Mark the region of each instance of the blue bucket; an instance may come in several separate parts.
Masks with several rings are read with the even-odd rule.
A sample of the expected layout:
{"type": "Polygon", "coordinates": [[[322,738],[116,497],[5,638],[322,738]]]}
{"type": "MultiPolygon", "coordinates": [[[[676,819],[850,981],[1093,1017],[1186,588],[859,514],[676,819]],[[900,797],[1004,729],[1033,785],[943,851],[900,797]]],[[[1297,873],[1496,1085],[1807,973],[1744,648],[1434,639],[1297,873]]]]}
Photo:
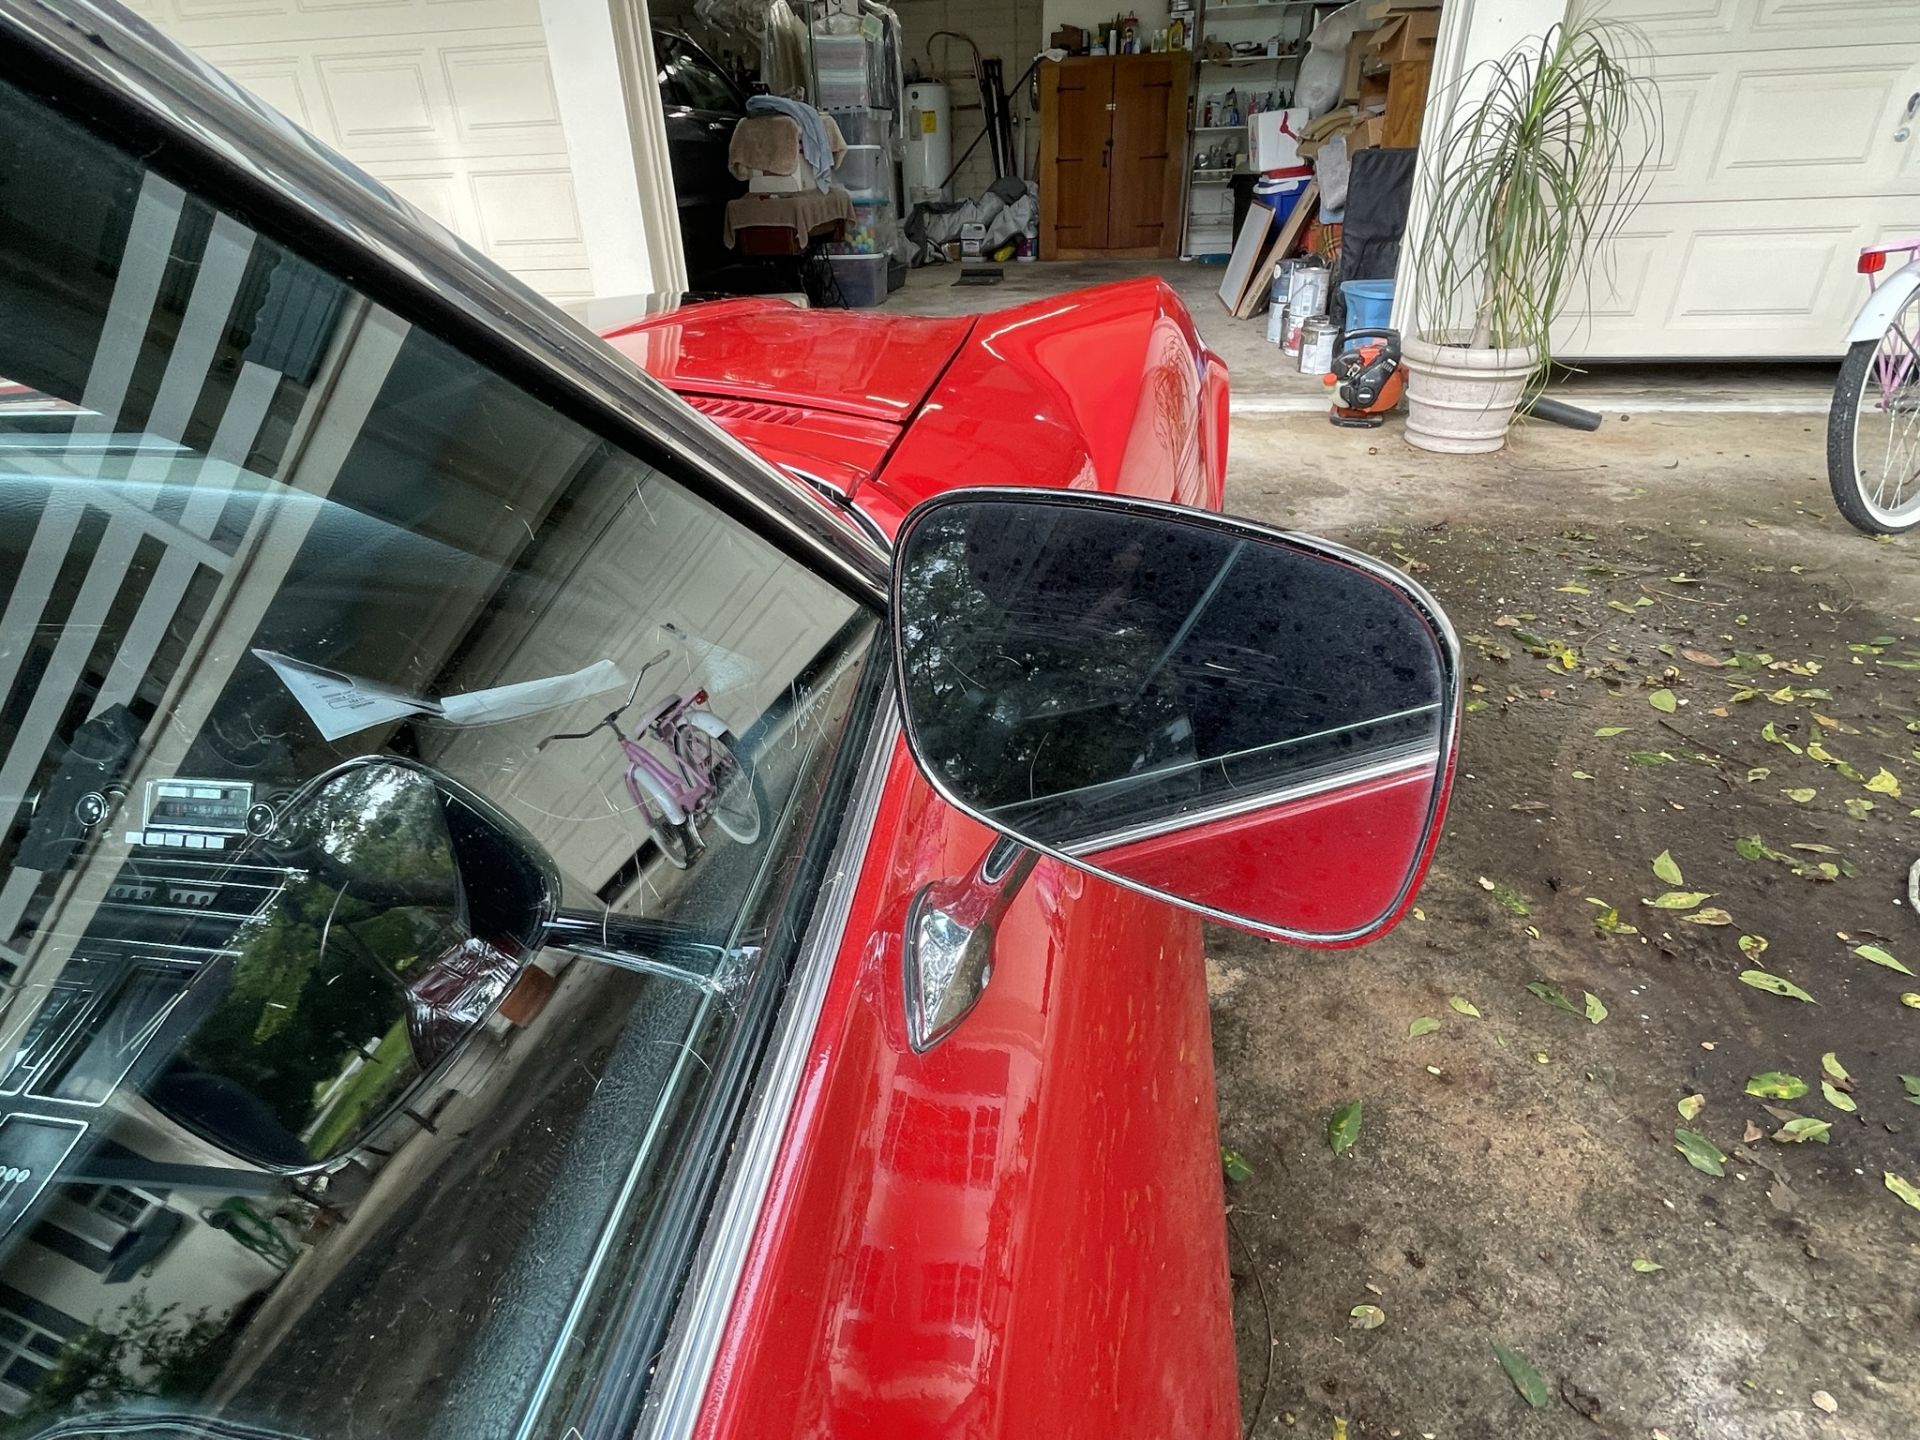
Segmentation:
{"type": "Polygon", "coordinates": [[[1383,328],[1390,326],[1395,283],[1392,279],[1345,281],[1340,287],[1346,303],[1345,327],[1347,331],[1383,328]]]}

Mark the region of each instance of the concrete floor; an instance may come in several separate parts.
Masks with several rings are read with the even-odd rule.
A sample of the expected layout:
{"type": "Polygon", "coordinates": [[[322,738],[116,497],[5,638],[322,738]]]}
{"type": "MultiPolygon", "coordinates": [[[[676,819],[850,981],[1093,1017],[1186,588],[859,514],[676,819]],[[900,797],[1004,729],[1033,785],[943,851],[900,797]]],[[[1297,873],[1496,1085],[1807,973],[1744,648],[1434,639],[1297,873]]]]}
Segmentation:
{"type": "MultiPolygon", "coordinates": [[[[931,266],[911,271],[906,286],[887,301],[890,309],[925,314],[972,314],[1010,307],[1091,285],[1155,274],[1165,279],[1185,300],[1205,341],[1226,361],[1232,376],[1236,415],[1318,412],[1325,408],[1328,393],[1318,377],[1300,376],[1295,363],[1265,341],[1265,315],[1241,321],[1228,314],[1217,295],[1224,267],[1176,261],[1115,261],[1006,264],[1004,282],[990,287],[956,287],[960,266],[931,266]]],[[[1703,411],[1825,414],[1838,361],[1823,365],[1605,365],[1558,382],[1553,393],[1573,402],[1608,412],[1649,413],[1680,407],[1703,411]]]]}

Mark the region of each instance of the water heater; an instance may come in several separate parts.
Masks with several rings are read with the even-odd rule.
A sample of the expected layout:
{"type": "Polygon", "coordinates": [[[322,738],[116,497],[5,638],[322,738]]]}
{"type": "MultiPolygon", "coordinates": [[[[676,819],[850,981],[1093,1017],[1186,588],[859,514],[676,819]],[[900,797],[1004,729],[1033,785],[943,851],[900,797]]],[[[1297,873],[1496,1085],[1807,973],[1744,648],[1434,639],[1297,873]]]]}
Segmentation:
{"type": "Polygon", "coordinates": [[[950,200],[950,189],[942,185],[952,165],[952,120],[950,88],[942,82],[922,82],[908,85],[906,92],[905,142],[903,166],[907,206],[922,202],[950,200]]]}

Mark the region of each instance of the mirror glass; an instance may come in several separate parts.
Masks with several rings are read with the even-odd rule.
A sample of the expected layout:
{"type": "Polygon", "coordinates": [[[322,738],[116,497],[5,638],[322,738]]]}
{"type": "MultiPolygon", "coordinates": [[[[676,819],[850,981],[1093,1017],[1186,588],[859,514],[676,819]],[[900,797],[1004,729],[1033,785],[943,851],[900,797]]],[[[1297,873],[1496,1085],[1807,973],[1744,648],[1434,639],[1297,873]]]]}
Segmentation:
{"type": "Polygon", "coordinates": [[[896,559],[897,652],[909,739],[925,772],[950,800],[1014,838],[1263,933],[1328,942],[1361,939],[1395,916],[1424,857],[1453,737],[1453,645],[1436,608],[1415,586],[1337,548],[1197,512],[1104,497],[957,491],[910,516],[896,559]]]}
{"type": "MultiPolygon", "coordinates": [[[[291,799],[277,826],[242,860],[276,879],[215,960],[176,993],[143,1007],[116,1006],[116,1024],[149,1026],[175,1043],[136,1047],[156,1069],[145,1095],[162,1113],[227,1153],[269,1168],[297,1170],[350,1153],[490,1014],[517,978],[542,930],[547,886],[531,845],[449,783],[402,761],[375,759],[342,767],[291,799]]],[[[97,1077],[109,1091],[120,1075],[97,1077]]],[[[74,1063],[84,1071],[88,1049],[74,1063]]]]}

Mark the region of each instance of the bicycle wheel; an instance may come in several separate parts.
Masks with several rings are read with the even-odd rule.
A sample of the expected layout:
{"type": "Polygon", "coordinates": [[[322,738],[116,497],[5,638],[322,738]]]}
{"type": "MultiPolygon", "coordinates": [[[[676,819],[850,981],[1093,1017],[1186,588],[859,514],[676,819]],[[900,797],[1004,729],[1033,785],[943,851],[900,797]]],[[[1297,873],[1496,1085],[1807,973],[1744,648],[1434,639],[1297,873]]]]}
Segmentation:
{"type": "Polygon", "coordinates": [[[689,868],[693,857],[693,843],[684,825],[677,825],[665,820],[655,820],[649,829],[656,847],[664,858],[677,869],[685,870],[689,868]]]}
{"type": "Polygon", "coordinates": [[[1867,534],[1897,534],[1920,526],[1920,291],[1895,315],[1880,339],[1855,342],[1849,349],[1836,384],[1828,427],[1828,465],[1830,486],[1839,509],[1848,521],[1867,534]]]}
{"type": "Polygon", "coordinates": [[[709,812],[720,829],[738,843],[749,846],[759,838],[766,808],[762,786],[752,764],[740,758],[735,737],[729,731],[718,737],[707,737],[712,759],[711,773],[716,787],[709,812]]]}
{"type": "Polygon", "coordinates": [[[655,813],[631,766],[625,776],[626,786],[635,808],[646,821],[656,847],[664,858],[675,867],[682,870],[689,869],[696,847],[689,823],[675,823],[655,813]]]}

